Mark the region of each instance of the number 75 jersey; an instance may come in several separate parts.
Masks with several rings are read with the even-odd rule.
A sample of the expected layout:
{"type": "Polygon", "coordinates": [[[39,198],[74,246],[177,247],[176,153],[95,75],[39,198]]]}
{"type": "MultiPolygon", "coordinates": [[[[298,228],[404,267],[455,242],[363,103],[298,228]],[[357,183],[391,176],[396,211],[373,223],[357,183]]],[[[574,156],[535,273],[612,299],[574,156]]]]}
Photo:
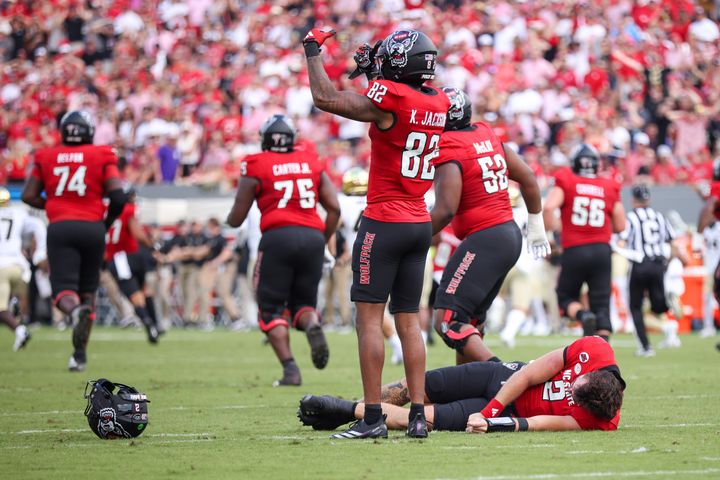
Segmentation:
{"type": "Polygon", "coordinates": [[[508,193],[508,174],[503,145],[488,125],[479,121],[468,129],[443,133],[440,143],[440,156],[433,161],[436,166],[454,162],[459,168],[462,175],[462,191],[457,211],[452,222],[452,227],[456,236],[461,240],[470,234],[514,219],[508,193]]]}
{"type": "Polygon", "coordinates": [[[110,146],[81,145],[77,146],[62,146],[40,149],[35,154],[35,162],[29,175],[42,182],[47,197],[46,212],[50,223],[69,220],[96,222],[104,219],[105,209],[103,199],[105,182],[110,179],[119,177],[116,156],[110,146]]]}
{"type": "Polygon", "coordinates": [[[578,176],[567,167],[557,170],[554,175],[555,186],[561,188],[564,194],[564,201],[560,209],[562,226],[561,243],[564,248],[596,243],[609,243],[612,233],[612,212],[616,203],[620,200],[620,184],[614,180],[603,178],[578,176]]]}
{"type": "Polygon", "coordinates": [[[268,151],[246,156],[241,163],[241,175],[256,179],[259,183],[255,193],[258,207],[261,213],[260,228],[261,232],[285,226],[302,226],[324,230],[324,224],[319,216],[316,208],[321,175],[324,170],[315,154],[307,149],[297,150],[286,153],[279,153],[268,151]]]}

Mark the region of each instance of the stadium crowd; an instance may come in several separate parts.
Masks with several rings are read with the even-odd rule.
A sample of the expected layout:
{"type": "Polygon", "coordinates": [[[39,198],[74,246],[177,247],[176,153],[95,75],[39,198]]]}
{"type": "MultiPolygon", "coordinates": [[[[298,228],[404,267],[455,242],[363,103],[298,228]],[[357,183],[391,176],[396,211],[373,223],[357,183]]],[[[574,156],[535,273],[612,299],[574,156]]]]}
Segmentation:
{"type": "Polygon", "coordinates": [[[325,63],[330,78],[341,87],[360,90],[363,80],[347,80],[353,67],[352,53],[360,42],[374,42],[399,26],[411,26],[428,33],[441,50],[436,85],[450,84],[466,90],[474,101],[476,118],[489,122],[502,140],[516,143],[544,187],[555,167],[567,164],[568,147],[581,136],[598,148],[607,162],[609,174],[629,185],[639,180],[658,184],[695,183],[709,178],[720,135],[720,66],[718,48],[717,4],[687,0],[605,0],[587,3],[567,0],[528,0],[523,2],[446,0],[349,0],[341,2],[166,0],[55,0],[44,2],[0,0],[0,56],[3,60],[0,119],[0,183],[23,183],[34,149],[58,143],[57,119],[67,110],[88,109],[96,118],[95,144],[113,144],[128,163],[127,178],[136,184],[165,183],[231,188],[238,177],[240,159],[258,150],[258,126],[271,113],[285,112],[294,118],[303,138],[314,141],[332,179],[338,183],[343,172],[355,165],[366,166],[370,157],[365,125],[314,110],[298,40],[313,25],[331,24],[339,30],[338,41],[327,47],[325,63]]]}

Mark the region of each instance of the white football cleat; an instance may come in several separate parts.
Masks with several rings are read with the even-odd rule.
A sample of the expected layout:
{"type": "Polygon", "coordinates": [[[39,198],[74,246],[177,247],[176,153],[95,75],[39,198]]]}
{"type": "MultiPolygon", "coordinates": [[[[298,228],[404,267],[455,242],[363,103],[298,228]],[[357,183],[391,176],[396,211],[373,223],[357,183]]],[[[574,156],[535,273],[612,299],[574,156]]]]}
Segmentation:
{"type": "Polygon", "coordinates": [[[26,345],[31,338],[31,334],[30,333],[25,325],[19,325],[15,330],[15,341],[13,347],[13,351],[17,352],[17,351],[26,346],[26,345]]]}

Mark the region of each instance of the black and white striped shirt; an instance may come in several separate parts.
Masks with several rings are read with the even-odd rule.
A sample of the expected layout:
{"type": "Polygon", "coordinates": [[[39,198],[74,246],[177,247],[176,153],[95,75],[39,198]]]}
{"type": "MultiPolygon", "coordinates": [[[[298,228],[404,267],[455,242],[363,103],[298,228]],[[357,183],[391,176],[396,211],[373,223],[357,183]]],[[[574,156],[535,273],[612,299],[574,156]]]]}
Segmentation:
{"type": "Polygon", "coordinates": [[[631,252],[631,260],[638,263],[642,262],[644,258],[655,260],[659,258],[668,259],[671,252],[670,243],[676,236],[672,227],[666,220],[662,213],[656,211],[650,207],[640,207],[627,213],[628,224],[625,230],[620,236],[626,243],[626,249],[631,252]]]}

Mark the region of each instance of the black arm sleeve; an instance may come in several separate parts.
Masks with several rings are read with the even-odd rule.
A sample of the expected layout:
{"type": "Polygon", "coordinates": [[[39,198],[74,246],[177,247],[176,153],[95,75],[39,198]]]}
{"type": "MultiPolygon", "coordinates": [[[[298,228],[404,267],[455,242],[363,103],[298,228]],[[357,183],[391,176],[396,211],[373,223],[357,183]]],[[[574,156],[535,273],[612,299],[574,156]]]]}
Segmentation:
{"type": "Polygon", "coordinates": [[[108,192],[107,195],[110,201],[107,214],[104,222],[107,230],[112,224],[121,214],[128,199],[127,194],[121,189],[115,189],[108,192]]]}

